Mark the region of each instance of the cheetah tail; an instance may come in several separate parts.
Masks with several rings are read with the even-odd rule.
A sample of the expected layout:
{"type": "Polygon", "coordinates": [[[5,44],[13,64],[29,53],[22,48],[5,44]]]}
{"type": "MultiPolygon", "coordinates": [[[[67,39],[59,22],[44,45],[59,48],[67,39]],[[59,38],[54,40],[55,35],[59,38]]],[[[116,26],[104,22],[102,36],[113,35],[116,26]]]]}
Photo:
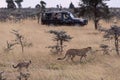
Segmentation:
{"type": "Polygon", "coordinates": [[[57,58],[57,60],[62,60],[66,58],[68,56],[66,55],[62,58],[57,58]]]}
{"type": "Polygon", "coordinates": [[[17,68],[17,66],[12,65],[13,68],[17,68]]]}

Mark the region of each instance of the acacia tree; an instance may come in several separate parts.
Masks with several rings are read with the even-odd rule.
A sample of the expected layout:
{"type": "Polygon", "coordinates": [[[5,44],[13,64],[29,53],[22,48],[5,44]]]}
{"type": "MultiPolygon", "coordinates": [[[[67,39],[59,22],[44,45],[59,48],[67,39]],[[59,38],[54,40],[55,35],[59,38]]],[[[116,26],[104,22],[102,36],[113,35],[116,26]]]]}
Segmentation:
{"type": "Polygon", "coordinates": [[[9,9],[15,9],[16,7],[16,5],[15,5],[13,0],[6,0],[8,10],[9,9]]]}
{"type": "Polygon", "coordinates": [[[40,4],[38,4],[34,7],[37,9],[40,9],[41,8],[40,4]]]}
{"type": "Polygon", "coordinates": [[[15,1],[18,6],[18,8],[21,8],[22,7],[21,2],[23,2],[23,0],[15,0],[15,1]]]}
{"type": "Polygon", "coordinates": [[[41,8],[41,12],[44,12],[46,7],[46,2],[45,2],[41,0],[40,2],[41,8]]]}
{"type": "Polygon", "coordinates": [[[75,7],[73,3],[71,2],[69,6],[69,9],[74,9],[75,7]]]}
{"type": "Polygon", "coordinates": [[[54,49],[55,48],[58,54],[59,52],[62,53],[63,52],[64,42],[68,42],[73,38],[69,35],[67,35],[65,31],[61,31],[51,30],[49,32],[50,34],[54,34],[55,36],[53,40],[54,41],[56,41],[56,45],[48,47],[54,49]]]}
{"type": "Polygon", "coordinates": [[[46,6],[46,2],[45,2],[41,0],[40,2],[41,8],[41,12],[43,17],[43,15],[44,11],[45,13],[46,6]]]}
{"type": "Polygon", "coordinates": [[[120,35],[120,27],[116,26],[118,25],[114,25],[107,31],[106,32],[104,36],[104,38],[107,38],[109,40],[114,40],[114,44],[117,55],[119,55],[119,49],[120,35]]]}
{"type": "Polygon", "coordinates": [[[37,22],[39,23],[41,10],[41,5],[39,4],[38,3],[35,7],[37,11],[36,15],[37,17],[37,22]]]}
{"type": "Polygon", "coordinates": [[[46,6],[46,2],[45,2],[41,0],[39,5],[38,3],[36,6],[36,8],[38,12],[36,13],[38,22],[39,24],[40,17],[43,16],[44,11],[45,13],[46,6]]]}
{"type": "Polygon", "coordinates": [[[99,28],[97,27],[99,26],[97,26],[100,19],[104,19],[105,20],[109,18],[110,17],[109,14],[110,13],[109,10],[108,6],[106,5],[105,1],[110,1],[108,0],[79,0],[81,1],[79,5],[80,7],[80,12],[79,10],[80,16],[84,16],[88,18],[93,20],[94,22],[95,29],[99,28]]]}
{"type": "Polygon", "coordinates": [[[73,3],[71,2],[69,5],[69,9],[73,12],[75,13],[75,7],[73,3]]]}

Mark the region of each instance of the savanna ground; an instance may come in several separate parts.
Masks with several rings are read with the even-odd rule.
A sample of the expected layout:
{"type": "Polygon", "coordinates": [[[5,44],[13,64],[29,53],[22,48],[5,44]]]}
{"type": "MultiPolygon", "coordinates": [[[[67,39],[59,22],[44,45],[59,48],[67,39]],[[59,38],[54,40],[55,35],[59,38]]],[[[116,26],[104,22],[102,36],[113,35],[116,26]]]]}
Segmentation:
{"type": "MultiPolygon", "coordinates": [[[[62,61],[58,61],[57,58],[59,57],[63,57],[66,50],[72,48],[82,48],[90,46],[95,50],[99,50],[100,48],[99,49],[100,44],[102,44],[106,43],[110,44],[110,42],[104,42],[103,35],[104,34],[94,30],[93,24],[90,20],[89,24],[83,27],[58,26],[56,27],[48,26],[37,24],[37,21],[31,20],[26,20],[26,21],[15,23],[12,22],[0,23],[0,71],[5,71],[5,75],[3,76],[7,77],[7,80],[16,80],[16,76],[18,75],[16,69],[13,68],[12,65],[17,63],[23,60],[31,60],[32,62],[29,69],[30,75],[31,73],[29,80],[102,80],[102,78],[105,80],[120,80],[120,57],[113,51],[110,52],[110,55],[103,55],[101,51],[87,55],[87,61],[83,60],[83,64],[79,62],[79,57],[76,56],[74,60],[76,62],[74,63],[69,60],[68,62],[64,60],[62,61]],[[63,30],[67,32],[67,34],[72,35],[70,36],[74,38],[69,42],[65,43],[67,45],[62,55],[54,55],[50,53],[50,49],[46,48],[47,47],[55,43],[52,41],[53,35],[52,35],[46,32],[50,30],[63,30]],[[9,41],[14,39],[15,37],[14,35],[10,33],[12,29],[17,30],[28,40],[26,41],[32,42],[33,46],[29,48],[25,48],[25,50],[23,54],[21,51],[20,46],[16,46],[10,53],[5,53],[4,50],[5,46],[6,48],[6,43],[7,39],[9,41]]],[[[101,23],[104,27],[109,28],[109,26],[113,24],[112,23],[108,23],[102,22],[101,23]]]]}

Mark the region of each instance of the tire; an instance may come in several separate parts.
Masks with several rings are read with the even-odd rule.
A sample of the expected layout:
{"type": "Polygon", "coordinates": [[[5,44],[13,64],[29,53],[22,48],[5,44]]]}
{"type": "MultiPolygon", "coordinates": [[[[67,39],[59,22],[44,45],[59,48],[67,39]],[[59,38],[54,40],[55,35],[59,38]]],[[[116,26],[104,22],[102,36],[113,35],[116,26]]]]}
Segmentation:
{"type": "Polygon", "coordinates": [[[81,27],[81,25],[76,23],[74,26],[79,27],[81,27]]]}
{"type": "Polygon", "coordinates": [[[51,23],[47,25],[51,26],[55,26],[55,24],[51,23]]]}

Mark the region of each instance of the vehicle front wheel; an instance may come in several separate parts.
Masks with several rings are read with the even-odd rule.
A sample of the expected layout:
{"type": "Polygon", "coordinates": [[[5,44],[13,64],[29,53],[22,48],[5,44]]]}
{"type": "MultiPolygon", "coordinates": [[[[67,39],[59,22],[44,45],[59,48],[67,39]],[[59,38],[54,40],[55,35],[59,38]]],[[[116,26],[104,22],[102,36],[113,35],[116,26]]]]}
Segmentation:
{"type": "Polygon", "coordinates": [[[81,27],[81,25],[76,23],[74,26],[79,27],[81,27]]]}
{"type": "Polygon", "coordinates": [[[49,24],[47,25],[49,26],[55,26],[55,24],[51,23],[49,24]]]}

